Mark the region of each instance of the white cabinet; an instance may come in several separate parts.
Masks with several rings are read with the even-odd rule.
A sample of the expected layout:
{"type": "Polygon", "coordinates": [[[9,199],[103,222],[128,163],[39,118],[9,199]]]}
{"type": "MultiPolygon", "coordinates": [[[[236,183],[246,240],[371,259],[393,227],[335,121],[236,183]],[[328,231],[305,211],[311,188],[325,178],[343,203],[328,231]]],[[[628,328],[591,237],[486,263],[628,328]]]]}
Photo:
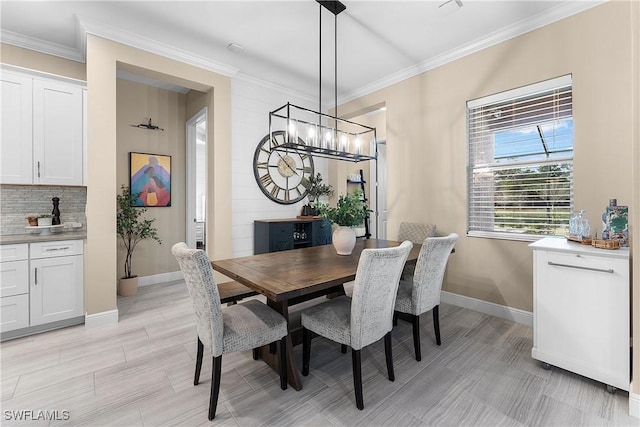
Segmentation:
{"type": "Polygon", "coordinates": [[[0,252],[0,306],[1,310],[0,319],[0,331],[4,332],[24,328],[29,326],[29,297],[28,276],[29,272],[28,249],[28,244],[16,244],[14,245],[3,245],[0,252]]]}
{"type": "Polygon", "coordinates": [[[557,238],[544,238],[530,245],[534,250],[534,342],[532,357],[545,363],[563,368],[623,390],[628,390],[630,382],[630,324],[629,301],[630,290],[628,249],[610,250],[598,249],[557,238]]]}
{"type": "Polygon", "coordinates": [[[79,316],[83,315],[83,271],[82,240],[73,240],[31,244],[31,260],[30,265],[32,273],[30,283],[30,326],[34,326],[79,316]]]}
{"type": "Polygon", "coordinates": [[[2,111],[0,127],[2,129],[0,183],[14,184],[83,185],[83,87],[79,84],[11,71],[7,71],[4,66],[1,73],[2,93],[2,111]]]}
{"type": "Polygon", "coordinates": [[[28,244],[4,245],[0,246],[0,294],[2,339],[25,335],[43,330],[42,326],[55,325],[54,322],[59,322],[57,327],[66,326],[63,321],[69,322],[73,318],[75,323],[81,323],[76,320],[84,315],[83,286],[83,240],[68,240],[62,241],[41,242],[28,244]]]}

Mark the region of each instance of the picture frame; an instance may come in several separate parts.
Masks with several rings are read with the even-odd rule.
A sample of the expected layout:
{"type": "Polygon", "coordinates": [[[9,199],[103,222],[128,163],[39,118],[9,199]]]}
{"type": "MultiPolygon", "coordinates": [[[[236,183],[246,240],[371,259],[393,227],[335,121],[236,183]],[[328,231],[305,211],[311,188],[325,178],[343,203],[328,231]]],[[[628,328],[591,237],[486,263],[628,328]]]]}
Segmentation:
{"type": "Polygon", "coordinates": [[[132,199],[132,206],[143,207],[171,207],[171,156],[158,154],[131,152],[129,154],[129,187],[132,195],[139,195],[132,199]]]}

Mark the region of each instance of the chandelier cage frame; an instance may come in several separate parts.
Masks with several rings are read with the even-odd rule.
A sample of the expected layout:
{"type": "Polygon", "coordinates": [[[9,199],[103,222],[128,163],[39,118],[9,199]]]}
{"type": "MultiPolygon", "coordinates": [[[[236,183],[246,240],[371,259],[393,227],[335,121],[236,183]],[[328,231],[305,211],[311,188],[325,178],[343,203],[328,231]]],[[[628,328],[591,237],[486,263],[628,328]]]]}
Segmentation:
{"type": "Polygon", "coordinates": [[[375,128],[337,117],[338,112],[337,97],[337,42],[338,38],[337,29],[337,16],[347,8],[341,1],[327,1],[315,0],[319,5],[319,101],[318,112],[313,110],[288,103],[269,113],[269,133],[274,149],[285,152],[291,150],[308,153],[310,155],[327,158],[355,162],[371,160],[377,160],[377,141],[375,128]],[[334,110],[335,116],[322,113],[322,8],[334,15],[334,110]],[[275,142],[274,132],[285,130],[285,142],[279,145],[275,142]]]}

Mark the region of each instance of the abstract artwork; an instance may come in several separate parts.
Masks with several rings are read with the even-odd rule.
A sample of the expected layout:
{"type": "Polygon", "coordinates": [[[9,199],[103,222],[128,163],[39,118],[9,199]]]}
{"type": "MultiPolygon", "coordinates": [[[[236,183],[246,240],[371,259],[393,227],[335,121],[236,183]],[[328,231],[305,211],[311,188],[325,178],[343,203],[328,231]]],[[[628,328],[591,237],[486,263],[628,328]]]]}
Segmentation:
{"type": "Polygon", "coordinates": [[[135,199],[134,206],[147,207],[164,207],[171,206],[171,156],[154,154],[130,152],[130,192],[138,195],[135,199]]]}

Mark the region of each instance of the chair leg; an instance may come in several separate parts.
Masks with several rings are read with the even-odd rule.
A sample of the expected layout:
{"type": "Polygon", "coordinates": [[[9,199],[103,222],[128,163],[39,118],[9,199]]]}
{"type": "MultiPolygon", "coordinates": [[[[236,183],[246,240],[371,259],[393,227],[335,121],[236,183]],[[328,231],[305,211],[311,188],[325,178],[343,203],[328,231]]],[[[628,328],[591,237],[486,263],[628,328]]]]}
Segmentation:
{"type": "Polygon", "coordinates": [[[199,379],[201,371],[203,355],[203,351],[204,349],[203,344],[199,338],[198,336],[197,343],[197,355],[195,371],[194,382],[194,386],[199,384],[199,379]]]}
{"type": "Polygon", "coordinates": [[[309,330],[303,327],[303,365],[302,372],[303,376],[308,376],[309,372],[310,358],[311,334],[309,330]]]}
{"type": "Polygon", "coordinates": [[[434,327],[436,338],[437,345],[441,345],[441,340],[439,322],[439,305],[436,305],[433,309],[433,315],[434,327]]]}
{"type": "Polygon", "coordinates": [[[385,352],[388,375],[389,380],[393,382],[395,379],[392,354],[392,339],[391,332],[389,332],[384,336],[385,346],[385,352]]]}
{"type": "Polygon", "coordinates": [[[352,349],[352,360],[353,374],[354,388],[356,400],[356,405],[359,410],[363,410],[364,406],[363,401],[362,378],[361,373],[361,350],[352,349]]]}
{"type": "Polygon", "coordinates": [[[219,393],[221,372],[222,355],[213,358],[213,367],[209,409],[208,418],[210,421],[214,419],[216,411],[219,393]]]}
{"type": "Polygon", "coordinates": [[[286,390],[288,381],[287,374],[287,348],[286,344],[287,336],[285,335],[280,341],[280,353],[279,357],[280,367],[280,386],[282,390],[286,390]]]}
{"type": "Polygon", "coordinates": [[[415,357],[417,361],[421,361],[421,354],[420,335],[419,316],[414,315],[412,319],[413,329],[413,339],[414,343],[415,357]]]}
{"type": "Polygon", "coordinates": [[[258,361],[260,356],[259,352],[259,348],[253,348],[252,351],[253,359],[257,361],[257,359],[258,361]]]}
{"type": "Polygon", "coordinates": [[[275,342],[273,342],[269,344],[269,353],[271,354],[275,354],[277,350],[277,347],[275,342]]]}
{"type": "Polygon", "coordinates": [[[341,344],[341,350],[342,354],[346,354],[347,352],[347,345],[345,344],[341,344]]]}
{"type": "Polygon", "coordinates": [[[393,326],[397,326],[398,322],[398,315],[396,311],[394,311],[393,318],[393,326]]]}

